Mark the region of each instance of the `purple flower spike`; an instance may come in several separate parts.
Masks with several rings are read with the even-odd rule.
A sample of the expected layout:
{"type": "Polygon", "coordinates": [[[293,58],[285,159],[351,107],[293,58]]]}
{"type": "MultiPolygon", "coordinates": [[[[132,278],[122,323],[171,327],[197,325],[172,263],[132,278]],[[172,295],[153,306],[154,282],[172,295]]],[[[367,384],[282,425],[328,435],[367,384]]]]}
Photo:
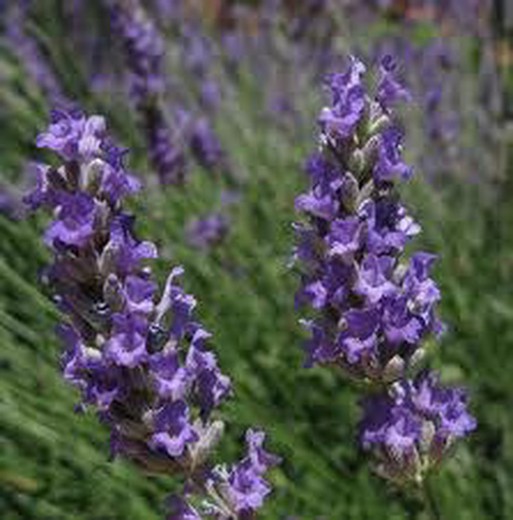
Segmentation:
{"type": "MultiPolygon", "coordinates": [[[[296,198],[296,209],[306,215],[306,222],[294,225],[299,240],[294,256],[301,274],[301,285],[296,295],[296,303],[310,308],[310,320],[301,320],[310,337],[306,340],[306,366],[331,365],[340,369],[351,379],[374,391],[364,402],[364,414],[360,430],[361,446],[375,456],[378,473],[400,485],[421,484],[427,472],[436,467],[448,453],[454,441],[467,435],[477,425],[466,409],[466,398],[463,390],[443,389],[434,375],[424,374],[411,379],[425,353],[424,342],[430,336],[439,336],[444,329],[435,311],[442,294],[429,274],[437,257],[429,253],[417,252],[407,257],[404,249],[421,228],[401,205],[396,183],[411,178],[413,171],[402,159],[402,133],[394,119],[393,109],[398,102],[410,100],[410,94],[395,77],[396,65],[389,55],[381,61],[380,73],[374,94],[368,94],[364,82],[365,67],[356,59],[351,59],[348,70],[331,78],[331,106],[322,110],[319,119],[321,149],[308,160],[307,167],[310,185],[307,191],[296,198]]],[[[242,473],[239,481],[251,489],[251,481],[242,473]]],[[[254,493],[258,496],[259,484],[256,480],[254,493]]]]}
{"type": "MultiPolygon", "coordinates": [[[[406,245],[420,229],[399,202],[394,192],[394,182],[408,179],[412,173],[401,157],[402,133],[390,123],[391,113],[366,94],[364,83],[365,66],[353,57],[347,71],[332,77],[332,108],[324,109],[320,122],[322,150],[308,159],[307,170],[310,180],[310,189],[296,198],[296,209],[308,216],[310,224],[298,227],[300,244],[296,257],[303,271],[303,282],[297,296],[297,303],[310,305],[316,313],[309,326],[314,336],[307,346],[309,362],[338,364],[353,378],[376,381],[400,378],[403,369],[421,346],[421,340],[439,327],[434,311],[439,294],[420,256],[405,275],[401,260],[406,245]],[[325,116],[335,113],[341,115],[343,107],[353,118],[343,131],[329,123],[325,116]]],[[[390,75],[394,69],[391,62],[384,59],[382,66],[390,75]]],[[[397,94],[397,100],[407,97],[397,94]]]]}
{"type": "Polygon", "coordinates": [[[214,132],[207,119],[202,118],[197,121],[193,127],[190,142],[192,152],[199,164],[208,170],[213,170],[223,165],[225,158],[225,153],[220,142],[214,132]]]}
{"type": "MultiPolygon", "coordinates": [[[[103,117],[88,117],[78,112],[54,114],[50,127],[39,138],[38,143],[55,151],[65,161],[57,168],[44,165],[36,165],[37,186],[24,200],[33,209],[45,208],[52,212],[54,219],[45,233],[45,240],[54,254],[54,263],[47,271],[47,280],[60,309],[68,318],[59,331],[66,349],[62,358],[64,378],[81,392],[80,408],[94,407],[103,423],[110,427],[112,455],[123,456],[148,472],[160,474],[182,473],[186,482],[186,496],[193,490],[208,503],[213,491],[208,485],[211,473],[210,457],[222,436],[224,424],[212,417],[231,392],[231,381],[221,371],[214,353],[207,348],[210,335],[193,316],[197,300],[179,285],[178,278],[185,272],[180,266],[172,269],[160,298],[147,261],[157,257],[155,244],[138,240],[134,234],[134,217],[123,211],[123,199],[139,187],[139,183],[126,172],[123,162],[124,151],[113,144],[107,135],[103,117]]],[[[251,437],[251,475],[261,472],[275,460],[262,449],[263,433],[251,437]]],[[[171,519],[196,519],[201,517],[186,501],[177,499],[172,508],[171,519]]],[[[227,496],[225,505],[220,503],[220,490],[214,497],[222,511],[242,520],[227,496]]],[[[253,509],[259,507],[271,487],[265,482],[265,492],[248,502],[253,509]]]]}
{"type": "Polygon", "coordinates": [[[60,82],[51,64],[40,49],[36,40],[32,38],[27,29],[29,19],[31,2],[22,1],[18,2],[2,2],[0,6],[3,15],[5,40],[10,49],[22,64],[31,80],[39,87],[46,98],[52,103],[67,104],[60,82]]]}
{"type": "Polygon", "coordinates": [[[164,61],[165,43],[157,28],[139,0],[133,0],[126,2],[119,0],[107,0],[110,10],[112,29],[119,38],[124,48],[125,59],[129,74],[131,97],[139,115],[140,123],[145,135],[150,159],[162,185],[178,185],[184,182],[186,171],[185,155],[180,143],[181,138],[172,129],[161,99],[164,93],[165,81],[164,61]]]}
{"type": "Polygon", "coordinates": [[[127,64],[131,74],[131,92],[136,102],[145,102],[149,97],[157,95],[163,90],[163,65],[164,43],[153,24],[137,1],[127,3],[116,0],[109,0],[111,7],[111,17],[114,30],[121,36],[121,40],[125,48],[127,64]]]}

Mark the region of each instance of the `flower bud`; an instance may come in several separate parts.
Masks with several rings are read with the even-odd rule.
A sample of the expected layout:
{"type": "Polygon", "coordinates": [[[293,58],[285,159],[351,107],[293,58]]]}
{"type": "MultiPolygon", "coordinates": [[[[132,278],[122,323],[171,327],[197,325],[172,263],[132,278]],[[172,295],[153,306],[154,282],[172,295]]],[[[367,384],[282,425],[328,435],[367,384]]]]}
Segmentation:
{"type": "Polygon", "coordinates": [[[199,420],[194,423],[194,428],[201,438],[195,443],[188,446],[193,468],[197,468],[207,461],[218,445],[224,433],[224,423],[221,421],[215,421],[205,426],[204,427],[199,420]]]}
{"type": "Polygon", "coordinates": [[[83,175],[82,179],[83,185],[83,189],[93,196],[97,194],[101,186],[103,176],[104,172],[105,164],[101,159],[95,159],[86,165],[83,171],[83,175]]]}
{"type": "Polygon", "coordinates": [[[75,161],[70,161],[64,165],[65,173],[65,177],[71,189],[75,191],[80,188],[80,168],[79,164],[75,161]]]}
{"type": "Polygon", "coordinates": [[[419,444],[419,448],[422,454],[427,454],[430,452],[433,441],[435,436],[436,430],[435,426],[432,421],[425,420],[422,425],[422,431],[420,440],[419,444]]]}
{"type": "Polygon", "coordinates": [[[348,161],[348,166],[352,173],[359,177],[364,169],[364,155],[360,149],[355,149],[350,155],[348,161]]]}
{"type": "Polygon", "coordinates": [[[421,346],[413,353],[409,360],[409,368],[413,370],[417,370],[425,358],[426,354],[426,349],[421,346]]]}
{"type": "Polygon", "coordinates": [[[373,135],[367,142],[363,148],[362,152],[363,160],[363,172],[371,172],[378,158],[380,138],[378,135],[373,135]]]}
{"type": "Polygon", "coordinates": [[[109,224],[111,216],[111,209],[106,201],[96,201],[95,224],[95,230],[97,230],[97,237],[100,241],[105,239],[105,237],[108,237],[109,229],[109,224]]]}
{"type": "Polygon", "coordinates": [[[117,276],[113,273],[110,273],[105,281],[103,288],[103,294],[105,301],[108,305],[112,312],[118,312],[122,309],[125,302],[125,297],[123,292],[123,288],[117,276]]]}
{"type": "Polygon", "coordinates": [[[102,276],[107,277],[111,273],[115,273],[117,265],[120,251],[120,246],[113,242],[109,242],[105,247],[99,261],[99,269],[102,276]]]}
{"type": "Polygon", "coordinates": [[[389,383],[397,380],[403,376],[405,369],[405,363],[402,357],[396,354],[386,365],[383,371],[382,378],[384,382],[389,383]]]}
{"type": "Polygon", "coordinates": [[[343,178],[342,193],[342,203],[348,212],[353,213],[356,211],[359,194],[359,184],[353,173],[347,172],[343,178]]]}
{"type": "Polygon", "coordinates": [[[169,335],[167,331],[158,323],[154,322],[149,326],[146,344],[147,351],[151,354],[162,351],[165,345],[169,335]]]}
{"type": "Polygon", "coordinates": [[[369,127],[368,134],[369,137],[372,137],[382,132],[390,126],[392,122],[389,116],[384,114],[379,117],[373,120],[369,127]]]}
{"type": "Polygon", "coordinates": [[[375,186],[373,182],[374,181],[369,181],[362,187],[358,195],[357,204],[356,204],[359,209],[362,206],[364,202],[371,198],[375,190],[375,186]]]}

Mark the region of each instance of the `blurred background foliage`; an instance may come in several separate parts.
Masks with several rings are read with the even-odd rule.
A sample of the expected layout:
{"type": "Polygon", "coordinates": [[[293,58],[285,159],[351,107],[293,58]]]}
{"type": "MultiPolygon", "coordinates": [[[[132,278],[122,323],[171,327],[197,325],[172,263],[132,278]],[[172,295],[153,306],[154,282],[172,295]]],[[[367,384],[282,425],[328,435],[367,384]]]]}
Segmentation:
{"type": "Polygon", "coordinates": [[[224,151],[224,162],[208,168],[187,148],[189,167],[185,186],[160,186],[147,152],[144,130],[128,96],[122,52],[102,1],[3,1],[0,60],[0,512],[5,520],[114,519],[148,520],[164,517],[163,498],[175,488],[173,480],[149,478],[122,461],[108,462],[108,434],[92,414],[73,414],[77,393],[62,381],[59,371],[59,345],[54,333],[58,313],[38,283],[38,274],[49,259],[39,237],[44,223],[35,218],[22,219],[20,195],[30,183],[27,162],[42,157],[33,144],[53,104],[76,103],[86,111],[105,114],[116,139],[131,149],[129,164],[145,183],[144,193],[132,201],[140,236],[155,240],[161,252],[156,271],[162,281],[172,265],[181,264],[186,268],[185,287],[199,299],[198,314],[212,332],[222,368],[234,378],[235,398],[224,408],[229,429],[219,457],[239,456],[243,431],[252,424],[267,429],[273,447],[286,461],[274,474],[275,492],[261,518],[386,519],[424,518],[416,505],[397,495],[369,472],[367,461],[355,446],[356,395],[342,378],[324,369],[302,370],[301,335],[294,306],[295,276],[287,266],[293,245],[294,197],[307,185],[301,165],[315,146],[315,117],[323,103],[321,81],[326,72],[338,68],[347,54],[355,51],[373,61],[389,49],[399,55],[404,78],[414,91],[415,103],[404,113],[408,156],[417,169],[416,179],[403,189],[406,202],[425,230],[415,244],[441,256],[436,272],[443,294],[441,313],[449,328],[441,348],[430,353],[446,379],[467,384],[480,428],[441,472],[435,485],[444,519],[513,519],[513,255],[512,48],[513,14],[508,2],[307,1],[301,2],[147,1],[143,6],[165,39],[166,89],[161,103],[173,126],[182,112],[207,119],[224,151]],[[219,210],[229,216],[230,230],[207,248],[193,248],[184,231],[191,219],[219,210]],[[203,87],[208,81],[220,91],[213,106],[205,102],[203,87]]]}

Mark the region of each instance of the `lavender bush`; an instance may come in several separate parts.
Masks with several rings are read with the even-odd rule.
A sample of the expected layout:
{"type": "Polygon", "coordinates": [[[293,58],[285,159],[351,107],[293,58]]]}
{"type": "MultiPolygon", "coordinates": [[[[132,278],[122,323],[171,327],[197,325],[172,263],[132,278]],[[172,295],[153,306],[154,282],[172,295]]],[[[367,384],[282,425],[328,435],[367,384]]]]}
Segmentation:
{"type": "Polygon", "coordinates": [[[206,344],[211,335],[192,315],[197,301],[177,284],[177,280],[184,272],[179,266],[172,269],[160,298],[156,299],[157,287],[146,261],[158,256],[154,244],[136,239],[134,232],[134,218],[122,209],[123,199],[140,189],[140,183],[124,169],[123,159],[126,151],[114,145],[107,134],[104,118],[97,116],[88,117],[79,112],[56,111],[47,130],[38,136],[37,145],[55,152],[63,162],[57,166],[38,165],[37,188],[25,198],[32,210],[45,208],[53,211],[54,219],[45,231],[44,241],[54,254],[54,262],[44,275],[59,308],[68,319],[60,326],[60,334],[66,346],[63,362],[64,377],[81,391],[81,408],[90,406],[96,409],[100,420],[110,427],[112,455],[127,458],[147,472],[159,474],[181,474],[185,480],[184,497],[172,500],[172,519],[192,518],[241,519],[253,518],[271,489],[263,475],[280,461],[263,450],[265,433],[252,430],[247,432],[248,456],[232,467],[212,466],[210,457],[223,433],[223,422],[214,418],[214,412],[231,392],[230,379],[220,372],[214,353],[208,350],[206,344]],[[200,501],[196,508],[190,504],[200,501]]]}

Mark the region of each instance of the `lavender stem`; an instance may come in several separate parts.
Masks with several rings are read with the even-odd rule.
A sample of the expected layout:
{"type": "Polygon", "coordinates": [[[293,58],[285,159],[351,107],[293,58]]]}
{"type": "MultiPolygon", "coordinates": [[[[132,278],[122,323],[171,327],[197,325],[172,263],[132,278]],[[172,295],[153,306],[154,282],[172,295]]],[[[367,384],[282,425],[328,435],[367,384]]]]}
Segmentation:
{"type": "Polygon", "coordinates": [[[432,482],[432,478],[428,477],[424,479],[422,487],[424,503],[428,515],[431,520],[443,520],[443,519],[436,497],[432,482]]]}

